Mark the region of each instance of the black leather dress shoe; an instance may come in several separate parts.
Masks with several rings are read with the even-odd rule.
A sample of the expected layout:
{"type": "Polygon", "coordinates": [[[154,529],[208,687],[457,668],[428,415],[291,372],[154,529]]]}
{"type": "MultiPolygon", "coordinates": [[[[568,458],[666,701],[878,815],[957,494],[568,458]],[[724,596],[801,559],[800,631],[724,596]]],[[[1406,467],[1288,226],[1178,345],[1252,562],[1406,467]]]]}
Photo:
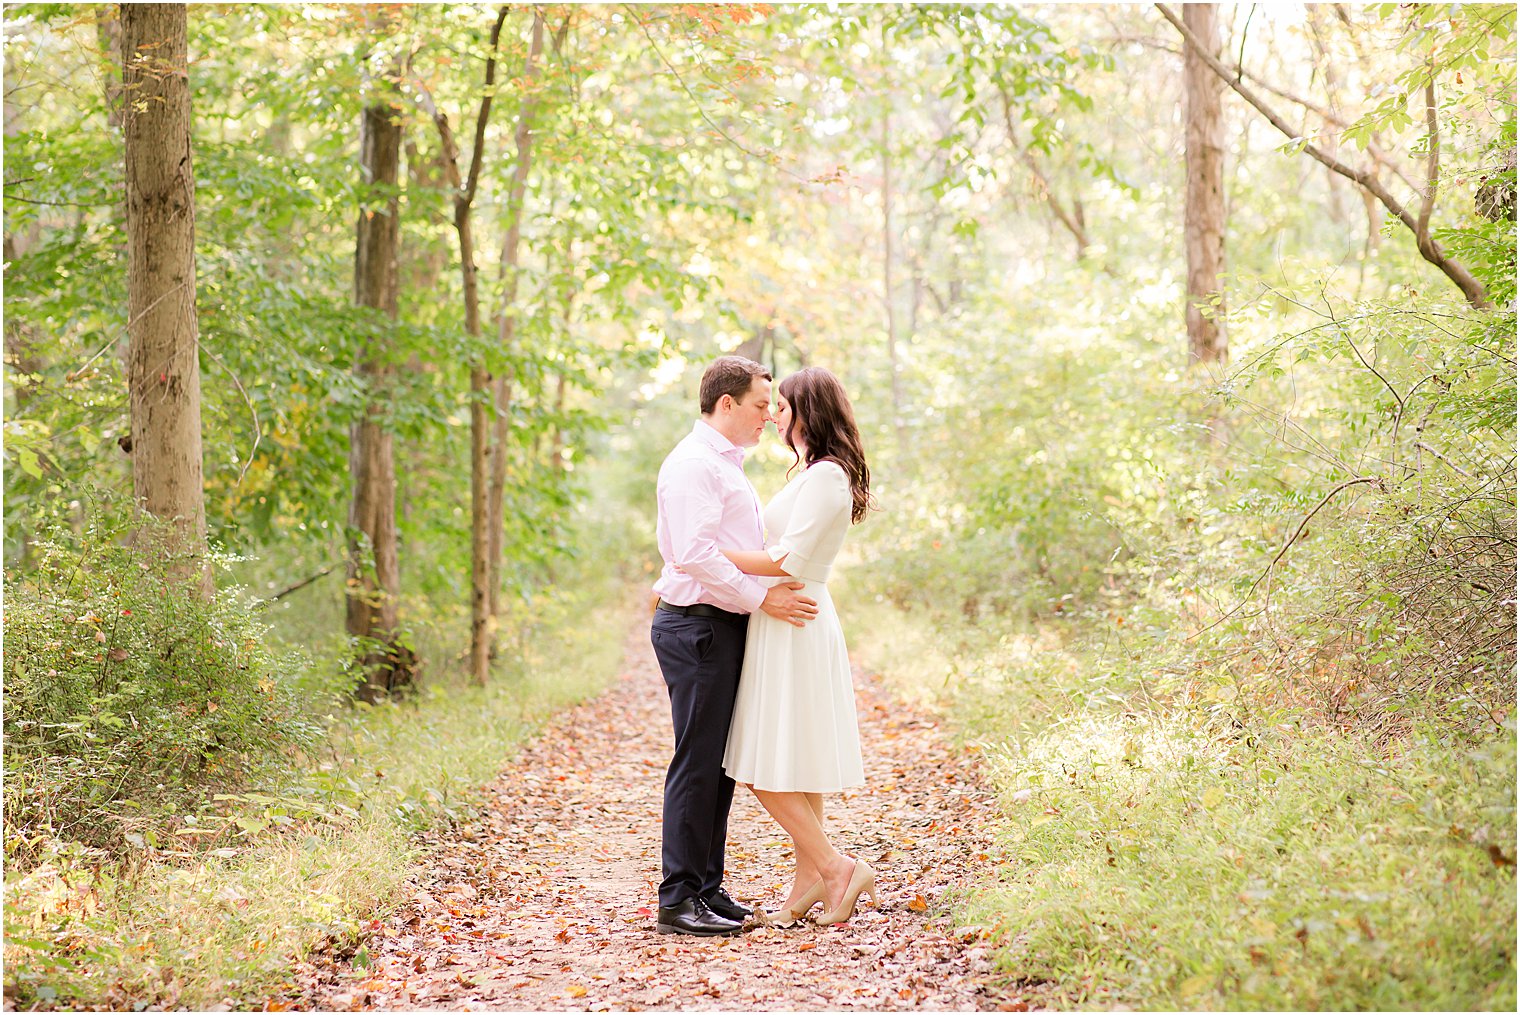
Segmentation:
{"type": "Polygon", "coordinates": [[[716,914],[699,898],[689,898],[674,907],[660,907],[657,916],[657,932],[663,934],[676,933],[702,937],[723,936],[738,934],[742,926],[741,922],[716,914]]]}
{"type": "Polygon", "coordinates": [[[735,901],[722,887],[703,897],[703,901],[710,910],[720,916],[742,922],[753,915],[753,910],[735,901]]]}

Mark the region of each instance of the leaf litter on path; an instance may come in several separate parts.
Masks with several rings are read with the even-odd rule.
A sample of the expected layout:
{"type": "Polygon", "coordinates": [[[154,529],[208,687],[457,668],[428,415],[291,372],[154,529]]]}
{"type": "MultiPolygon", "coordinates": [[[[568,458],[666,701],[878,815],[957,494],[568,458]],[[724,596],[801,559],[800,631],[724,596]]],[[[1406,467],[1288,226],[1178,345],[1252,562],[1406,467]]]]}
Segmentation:
{"type": "MultiPolygon", "coordinates": [[[[668,699],[642,624],[631,634],[622,673],[606,693],[558,716],[485,788],[474,823],[425,835],[426,865],[411,878],[403,904],[388,919],[373,921],[368,937],[351,957],[319,953],[297,967],[291,991],[270,1008],[340,1010],[1025,1010],[1025,1002],[994,987],[989,940],[980,928],[957,928],[946,895],[966,890],[993,862],[994,800],[972,751],[952,746],[932,719],[889,697],[874,677],[856,673],[857,702],[867,781],[865,788],[826,798],[828,831],[839,849],[867,860],[876,868],[881,903],[862,906],[848,924],[833,927],[755,928],[733,938],[700,939],[655,933],[663,783],[671,736],[668,699]]],[[[784,834],[747,791],[740,789],[730,817],[727,888],[740,902],[778,907],[787,891],[791,850],[784,834]]]]}

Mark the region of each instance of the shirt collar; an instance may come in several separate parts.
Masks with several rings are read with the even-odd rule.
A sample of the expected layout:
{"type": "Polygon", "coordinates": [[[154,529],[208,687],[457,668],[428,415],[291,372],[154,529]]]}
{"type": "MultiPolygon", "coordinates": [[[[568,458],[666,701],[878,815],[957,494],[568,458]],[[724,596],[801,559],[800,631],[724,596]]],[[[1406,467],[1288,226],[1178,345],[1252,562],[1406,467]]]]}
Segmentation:
{"type": "Polygon", "coordinates": [[[695,423],[693,429],[693,435],[703,443],[719,454],[742,466],[745,452],[743,448],[736,445],[724,436],[704,420],[698,419],[695,423]]]}

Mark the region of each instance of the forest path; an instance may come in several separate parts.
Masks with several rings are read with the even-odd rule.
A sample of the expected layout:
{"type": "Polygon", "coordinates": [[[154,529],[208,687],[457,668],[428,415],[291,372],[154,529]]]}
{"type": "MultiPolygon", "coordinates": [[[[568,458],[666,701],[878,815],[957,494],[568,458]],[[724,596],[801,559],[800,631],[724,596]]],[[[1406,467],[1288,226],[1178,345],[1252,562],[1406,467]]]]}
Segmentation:
{"type": "MultiPolygon", "coordinates": [[[[282,1000],[285,1006],[322,1009],[563,1010],[717,1009],[856,1010],[1024,1010],[1024,1003],[995,989],[986,936],[979,928],[957,928],[943,900],[947,893],[965,889],[990,863],[994,803],[973,752],[953,747],[932,721],[889,698],[876,679],[856,673],[857,698],[867,787],[826,800],[831,835],[839,847],[874,864],[881,893],[880,906],[864,906],[848,924],[832,928],[754,929],[734,938],[702,939],[655,933],[654,908],[660,872],[660,812],[671,731],[666,694],[642,619],[630,634],[622,672],[606,693],[556,717],[489,786],[476,824],[428,836],[428,867],[408,883],[408,897],[396,913],[374,928],[357,959],[318,955],[297,970],[297,990],[282,1000]]],[[[728,888],[737,899],[778,905],[786,892],[790,851],[784,835],[747,791],[737,792],[729,827],[728,888]]]]}

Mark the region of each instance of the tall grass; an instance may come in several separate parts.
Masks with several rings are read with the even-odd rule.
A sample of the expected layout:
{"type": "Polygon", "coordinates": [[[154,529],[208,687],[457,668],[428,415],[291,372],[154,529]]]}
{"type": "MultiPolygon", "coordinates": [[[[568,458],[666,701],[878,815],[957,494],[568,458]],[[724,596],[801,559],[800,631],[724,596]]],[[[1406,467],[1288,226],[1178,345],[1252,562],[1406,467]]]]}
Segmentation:
{"type": "Polygon", "coordinates": [[[1436,720],[1393,739],[1344,733],[1287,708],[1264,712],[1223,684],[1203,693],[1162,693],[1145,682],[1158,656],[1104,651],[1112,640],[1087,621],[1048,622],[1018,635],[864,602],[847,619],[852,646],[902,692],[944,707],[965,737],[983,742],[1002,806],[1001,859],[996,878],[962,903],[967,921],[996,927],[1001,970],[1055,1007],[1124,1005],[1152,1009],[1514,1009],[1515,1005],[1515,724],[1512,712],[1485,737],[1436,720]]]}

